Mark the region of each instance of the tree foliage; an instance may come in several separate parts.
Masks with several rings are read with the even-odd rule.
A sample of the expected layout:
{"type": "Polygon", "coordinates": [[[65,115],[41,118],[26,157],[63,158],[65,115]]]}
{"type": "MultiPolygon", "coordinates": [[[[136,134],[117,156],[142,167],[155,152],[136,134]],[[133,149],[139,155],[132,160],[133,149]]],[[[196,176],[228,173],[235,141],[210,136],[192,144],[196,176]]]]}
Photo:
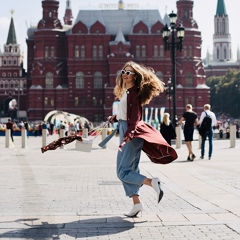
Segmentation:
{"type": "Polygon", "coordinates": [[[233,117],[236,118],[240,118],[240,71],[235,69],[229,69],[225,75],[223,76],[213,76],[207,79],[206,83],[210,88],[210,100],[213,111],[220,114],[225,113],[225,114],[229,114],[233,117]]]}

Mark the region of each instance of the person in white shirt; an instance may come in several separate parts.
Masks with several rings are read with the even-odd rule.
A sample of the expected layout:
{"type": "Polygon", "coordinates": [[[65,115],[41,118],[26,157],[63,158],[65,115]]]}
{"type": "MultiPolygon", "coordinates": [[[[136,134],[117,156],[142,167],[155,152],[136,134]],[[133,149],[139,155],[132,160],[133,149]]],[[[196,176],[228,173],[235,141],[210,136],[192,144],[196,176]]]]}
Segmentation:
{"type": "Polygon", "coordinates": [[[217,123],[216,117],[214,113],[211,110],[210,112],[211,107],[210,104],[205,104],[204,106],[204,110],[201,114],[199,122],[201,126],[201,122],[202,124],[204,117],[205,119],[206,114],[210,116],[212,120],[212,128],[208,131],[206,137],[204,137],[202,137],[201,150],[201,159],[204,159],[205,148],[205,144],[206,138],[207,137],[209,140],[209,150],[208,154],[209,160],[210,160],[212,156],[213,146],[213,128],[217,123]]]}

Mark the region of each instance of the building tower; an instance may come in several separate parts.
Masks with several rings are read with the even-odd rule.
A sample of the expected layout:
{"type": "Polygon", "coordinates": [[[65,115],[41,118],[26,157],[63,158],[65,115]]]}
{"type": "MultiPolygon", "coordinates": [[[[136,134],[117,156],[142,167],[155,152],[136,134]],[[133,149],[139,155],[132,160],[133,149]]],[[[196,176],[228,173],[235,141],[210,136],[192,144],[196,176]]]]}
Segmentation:
{"type": "MultiPolygon", "coordinates": [[[[1,115],[11,117],[15,120],[17,120],[17,110],[22,107],[25,109],[24,101],[21,101],[21,106],[19,101],[26,97],[26,82],[25,71],[23,68],[23,57],[21,53],[20,45],[17,43],[17,39],[16,34],[13,17],[12,15],[11,19],[7,39],[6,44],[4,44],[4,48],[3,52],[0,52],[0,105],[1,115]],[[14,99],[13,105],[8,103],[14,99]]],[[[13,16],[14,11],[11,9],[11,13],[13,16]]]]}
{"type": "Polygon", "coordinates": [[[64,107],[62,96],[63,96],[63,88],[66,88],[68,84],[67,79],[67,68],[66,57],[67,53],[66,30],[62,25],[58,17],[59,1],[53,0],[42,0],[42,18],[35,28],[28,29],[28,37],[27,41],[28,47],[28,67],[29,93],[28,97],[29,107],[29,118],[33,115],[38,119],[42,119],[50,110],[57,108],[64,107]],[[36,111],[36,109],[44,109],[41,111],[36,111]]]}
{"type": "Polygon", "coordinates": [[[64,18],[63,18],[65,26],[66,25],[72,25],[73,15],[72,16],[71,2],[72,1],[68,0],[66,2],[66,8],[64,18]]]}
{"type": "Polygon", "coordinates": [[[213,46],[213,62],[217,62],[230,61],[232,60],[231,37],[231,36],[229,32],[229,19],[227,14],[224,0],[218,0],[216,12],[216,14],[214,18],[214,25],[213,46]]]}

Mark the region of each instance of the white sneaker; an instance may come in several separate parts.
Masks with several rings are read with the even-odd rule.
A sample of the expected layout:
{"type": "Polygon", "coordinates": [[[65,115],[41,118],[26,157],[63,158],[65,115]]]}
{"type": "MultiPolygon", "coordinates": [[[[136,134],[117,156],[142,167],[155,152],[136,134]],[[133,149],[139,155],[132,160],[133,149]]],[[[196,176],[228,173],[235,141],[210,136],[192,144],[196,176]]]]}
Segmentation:
{"type": "Polygon", "coordinates": [[[156,191],[157,195],[157,200],[158,204],[160,202],[162,198],[164,193],[161,188],[160,185],[160,179],[158,178],[153,178],[151,184],[154,190],[156,191]]]}

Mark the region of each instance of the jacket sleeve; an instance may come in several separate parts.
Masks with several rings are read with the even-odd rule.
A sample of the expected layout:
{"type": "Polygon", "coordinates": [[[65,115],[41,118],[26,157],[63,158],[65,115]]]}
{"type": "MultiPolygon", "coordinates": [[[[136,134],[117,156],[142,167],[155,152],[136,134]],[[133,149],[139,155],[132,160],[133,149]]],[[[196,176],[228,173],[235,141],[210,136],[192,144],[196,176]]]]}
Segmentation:
{"type": "Polygon", "coordinates": [[[128,137],[131,139],[132,139],[136,128],[139,122],[142,118],[142,106],[141,106],[139,97],[136,91],[129,92],[129,93],[127,97],[127,120],[128,128],[124,135],[124,137],[128,137]]]}

